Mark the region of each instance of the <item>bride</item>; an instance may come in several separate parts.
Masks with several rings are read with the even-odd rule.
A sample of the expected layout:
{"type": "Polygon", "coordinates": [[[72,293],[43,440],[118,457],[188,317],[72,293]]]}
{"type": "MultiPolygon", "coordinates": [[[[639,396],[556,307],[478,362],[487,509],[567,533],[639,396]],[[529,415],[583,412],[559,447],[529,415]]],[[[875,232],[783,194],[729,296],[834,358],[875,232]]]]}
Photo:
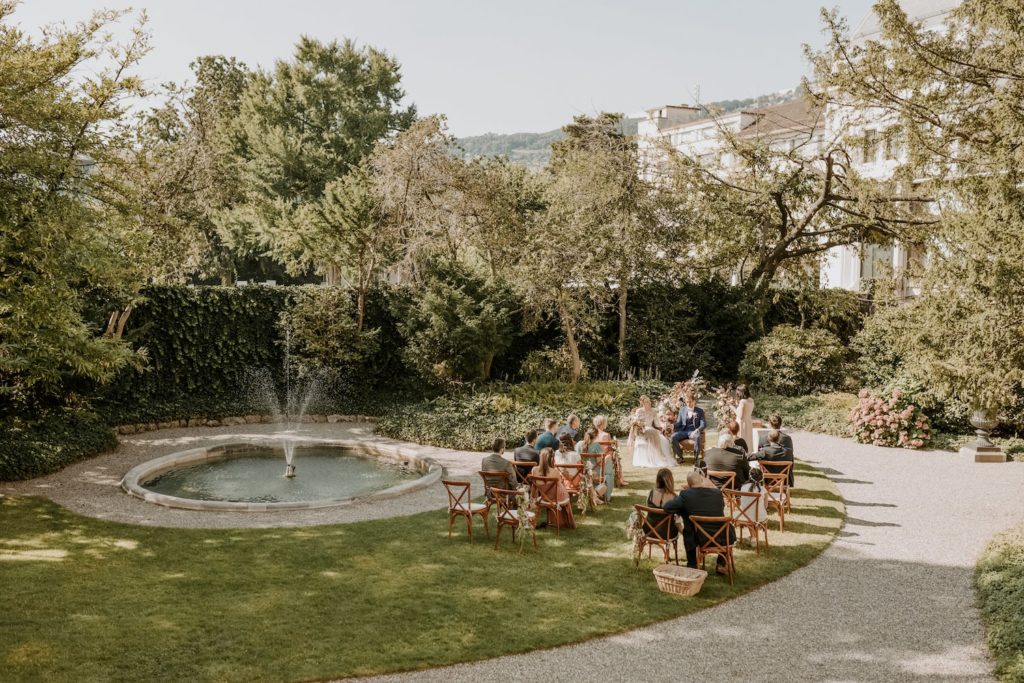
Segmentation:
{"type": "Polygon", "coordinates": [[[657,416],[652,407],[650,398],[646,396],[640,396],[640,405],[632,417],[632,426],[629,442],[633,449],[633,465],[637,467],[670,467],[676,464],[671,455],[671,444],[659,429],[657,416]]]}

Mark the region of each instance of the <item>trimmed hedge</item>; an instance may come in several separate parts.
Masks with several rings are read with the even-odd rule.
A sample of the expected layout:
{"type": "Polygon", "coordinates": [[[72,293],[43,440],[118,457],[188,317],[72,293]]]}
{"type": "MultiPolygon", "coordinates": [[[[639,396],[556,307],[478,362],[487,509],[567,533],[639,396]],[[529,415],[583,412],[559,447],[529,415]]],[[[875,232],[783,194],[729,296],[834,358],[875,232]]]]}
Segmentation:
{"type": "Polygon", "coordinates": [[[834,393],[792,397],[754,393],[755,416],[766,418],[772,414],[779,414],[783,419],[784,427],[789,427],[846,438],[850,437],[849,417],[851,410],[858,404],[858,397],[854,394],[838,392],[834,393]]]}
{"type": "Polygon", "coordinates": [[[996,672],[1002,681],[1024,682],[1024,524],[994,537],[986,547],[977,564],[975,575],[975,585],[979,595],[980,606],[987,633],[987,642],[991,653],[996,661],[996,672]]]}
{"type": "Polygon", "coordinates": [[[739,369],[741,377],[750,383],[771,393],[793,396],[832,390],[843,384],[848,353],[837,336],[826,330],[815,328],[803,329],[789,325],[776,326],[768,335],[748,344],[739,369]]]}
{"type": "Polygon", "coordinates": [[[52,473],[76,461],[116,448],[118,442],[110,426],[97,415],[79,412],[53,413],[38,421],[30,422],[14,418],[0,424],[0,481],[21,480],[52,473]]]}

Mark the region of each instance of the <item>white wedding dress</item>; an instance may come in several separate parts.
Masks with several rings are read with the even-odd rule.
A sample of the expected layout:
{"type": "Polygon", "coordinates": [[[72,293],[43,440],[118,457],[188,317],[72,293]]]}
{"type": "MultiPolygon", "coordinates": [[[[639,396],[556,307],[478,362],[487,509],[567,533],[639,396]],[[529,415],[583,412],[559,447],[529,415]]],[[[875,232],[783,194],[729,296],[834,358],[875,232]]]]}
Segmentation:
{"type": "Polygon", "coordinates": [[[634,421],[639,422],[642,427],[642,432],[631,437],[631,443],[633,450],[633,463],[634,467],[651,468],[672,467],[675,463],[671,451],[671,445],[669,441],[657,427],[657,416],[653,410],[638,409],[633,417],[634,421]]]}

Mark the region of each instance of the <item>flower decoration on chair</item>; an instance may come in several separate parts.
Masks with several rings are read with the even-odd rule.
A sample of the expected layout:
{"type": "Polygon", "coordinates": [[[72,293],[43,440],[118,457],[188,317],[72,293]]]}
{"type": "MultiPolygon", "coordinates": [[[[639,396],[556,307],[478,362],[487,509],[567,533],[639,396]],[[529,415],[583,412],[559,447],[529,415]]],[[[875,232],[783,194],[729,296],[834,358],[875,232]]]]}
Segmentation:
{"type": "Polygon", "coordinates": [[[644,538],[644,531],[641,518],[637,511],[633,510],[630,515],[627,522],[626,531],[627,538],[632,542],[632,551],[633,563],[635,567],[639,566],[642,553],[644,538]]]}

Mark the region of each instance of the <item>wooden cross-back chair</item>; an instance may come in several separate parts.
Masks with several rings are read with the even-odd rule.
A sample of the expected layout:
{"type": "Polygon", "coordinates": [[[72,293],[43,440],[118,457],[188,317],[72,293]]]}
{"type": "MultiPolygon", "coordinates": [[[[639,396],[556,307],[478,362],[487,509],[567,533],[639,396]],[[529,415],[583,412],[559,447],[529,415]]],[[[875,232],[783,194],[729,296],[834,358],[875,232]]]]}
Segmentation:
{"type": "Polygon", "coordinates": [[[733,585],[735,571],[731,533],[732,527],[732,518],[725,516],[719,517],[690,515],[689,519],[694,529],[695,539],[697,546],[697,566],[705,569],[706,556],[713,554],[724,557],[726,570],[729,577],[730,585],[733,585]]]}
{"type": "Polygon", "coordinates": [[[520,482],[526,482],[533,468],[539,464],[533,461],[513,461],[513,465],[515,466],[520,482]]]}
{"type": "Polygon", "coordinates": [[[663,552],[666,564],[672,560],[670,556],[670,547],[673,552],[675,564],[679,565],[678,552],[678,532],[675,526],[674,514],[664,512],[661,508],[650,507],[634,503],[634,508],[637,512],[643,533],[639,550],[641,554],[645,546],[648,550],[648,557],[651,557],[652,548],[657,545],[663,552]],[[660,515],[661,519],[652,525],[650,519],[651,515],[660,515]]]}
{"type": "Polygon", "coordinates": [[[489,506],[493,504],[493,495],[492,490],[496,488],[503,489],[510,489],[509,478],[511,477],[507,471],[495,470],[481,470],[479,473],[484,485],[486,497],[486,502],[489,506]]]}
{"type": "Polygon", "coordinates": [[[778,512],[779,518],[779,532],[784,531],[784,521],[785,513],[789,506],[788,474],[781,472],[775,473],[766,471],[764,474],[764,481],[765,489],[764,493],[766,506],[774,508],[778,512]]]}
{"type": "Polygon", "coordinates": [[[469,540],[473,543],[473,517],[477,515],[482,517],[486,532],[489,538],[489,528],[488,521],[490,508],[488,504],[472,502],[471,488],[469,482],[447,480],[442,480],[448,496],[449,527],[448,536],[451,537],[456,517],[464,517],[467,522],[469,540]]]}
{"type": "Polygon", "coordinates": [[[794,463],[791,461],[775,461],[763,460],[759,462],[762,470],[765,474],[786,474],[785,503],[787,511],[791,509],[789,490],[790,483],[793,479],[793,467],[794,463]]]}
{"type": "MultiPolygon", "coordinates": [[[[695,441],[691,438],[683,439],[679,441],[680,448],[681,452],[685,454],[687,452],[694,453],[695,463],[699,461],[703,460],[705,450],[706,436],[706,431],[702,429],[701,448],[699,453],[695,453],[695,441]]],[[[684,462],[685,460],[685,455],[681,457],[684,462]]]]}
{"type": "Polygon", "coordinates": [[[764,492],[731,490],[725,489],[723,493],[729,501],[733,524],[737,531],[738,539],[742,539],[744,529],[748,529],[755,544],[756,554],[760,553],[760,535],[763,531],[766,552],[768,548],[768,531],[766,510],[762,503],[764,492]]]}
{"type": "MultiPolygon", "coordinates": [[[[515,542],[516,532],[520,528],[519,511],[516,506],[516,491],[508,489],[496,489],[492,490],[497,510],[497,524],[495,548],[497,550],[499,546],[501,530],[507,526],[512,527],[513,542],[515,542]]],[[[536,535],[536,513],[532,511],[525,511],[526,518],[524,527],[531,532],[534,547],[537,548],[536,535]]]]}
{"type": "Polygon", "coordinates": [[[560,531],[562,514],[565,513],[571,525],[575,527],[571,501],[558,502],[558,484],[560,480],[560,476],[549,476],[531,475],[529,479],[532,486],[532,496],[538,508],[547,509],[549,525],[553,519],[556,535],[560,535],[560,531]]]}
{"type": "Polygon", "coordinates": [[[580,494],[580,483],[585,469],[585,465],[578,463],[573,464],[559,464],[554,466],[561,474],[567,490],[571,496],[580,494]]]}
{"type": "Polygon", "coordinates": [[[735,489],[735,480],[736,476],[735,472],[708,470],[707,477],[720,489],[735,489]]]}

